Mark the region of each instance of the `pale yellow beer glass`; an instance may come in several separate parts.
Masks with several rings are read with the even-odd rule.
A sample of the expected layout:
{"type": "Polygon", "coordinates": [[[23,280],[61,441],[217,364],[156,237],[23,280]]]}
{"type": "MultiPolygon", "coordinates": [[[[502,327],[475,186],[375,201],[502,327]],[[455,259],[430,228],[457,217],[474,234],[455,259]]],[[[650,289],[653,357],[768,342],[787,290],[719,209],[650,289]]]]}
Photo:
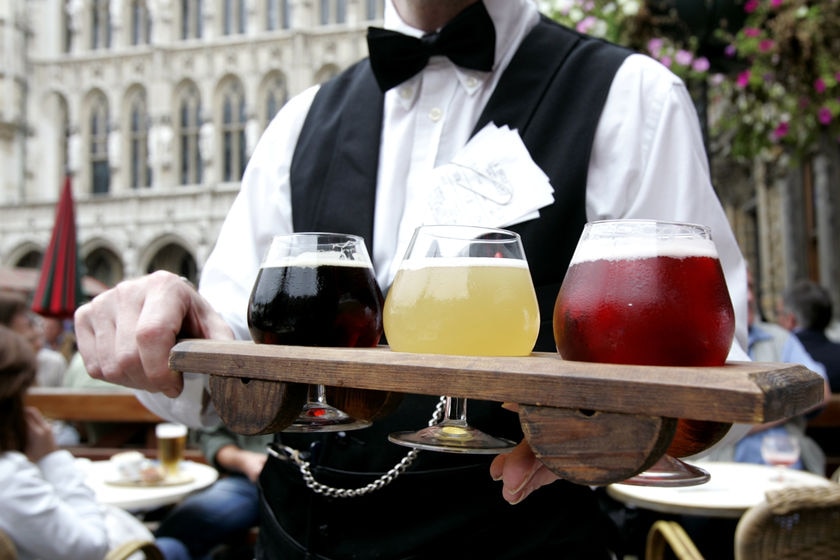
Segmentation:
{"type": "Polygon", "coordinates": [[[181,464],[184,458],[185,450],[187,441],[188,429],[185,425],[173,423],[161,423],[156,426],[156,436],[158,452],[158,457],[164,477],[177,477],[180,471],[181,464]]]}
{"type": "MultiPolygon", "coordinates": [[[[421,226],[415,233],[386,298],[383,317],[386,337],[392,351],[473,356],[524,356],[531,353],[539,330],[539,312],[532,280],[518,234],[505,230],[467,226],[421,226]]],[[[415,448],[462,453],[496,453],[508,450],[515,442],[485,434],[467,423],[467,400],[447,397],[444,418],[437,424],[415,432],[397,432],[389,435],[389,441],[415,448]]]]}

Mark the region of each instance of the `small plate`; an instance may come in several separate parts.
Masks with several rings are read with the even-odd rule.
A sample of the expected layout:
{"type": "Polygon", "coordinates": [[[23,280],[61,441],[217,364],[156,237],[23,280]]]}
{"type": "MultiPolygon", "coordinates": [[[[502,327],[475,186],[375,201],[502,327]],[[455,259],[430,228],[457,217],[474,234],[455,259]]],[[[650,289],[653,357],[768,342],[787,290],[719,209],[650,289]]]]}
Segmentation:
{"type": "Polygon", "coordinates": [[[115,486],[132,487],[161,487],[174,486],[186,484],[193,482],[196,479],[191,475],[185,472],[181,472],[175,475],[171,475],[156,481],[147,481],[140,479],[132,479],[114,478],[105,480],[106,484],[115,486]]]}

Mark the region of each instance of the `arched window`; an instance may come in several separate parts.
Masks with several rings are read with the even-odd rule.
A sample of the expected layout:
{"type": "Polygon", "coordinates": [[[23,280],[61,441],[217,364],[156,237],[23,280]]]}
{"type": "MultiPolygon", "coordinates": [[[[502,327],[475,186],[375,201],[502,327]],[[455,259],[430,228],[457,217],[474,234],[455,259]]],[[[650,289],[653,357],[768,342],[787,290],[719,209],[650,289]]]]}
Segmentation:
{"type": "Polygon", "coordinates": [[[187,250],[178,244],[174,243],[168,243],[159,250],[152,258],[146,268],[147,274],[159,270],[167,270],[188,279],[193,282],[197,281],[197,267],[195,259],[187,250]]]}
{"type": "Polygon", "coordinates": [[[347,15],[347,0],[321,0],[321,25],[339,24],[346,23],[347,15]]]}
{"type": "Polygon", "coordinates": [[[181,36],[182,39],[194,39],[202,37],[203,27],[202,19],[203,15],[203,11],[202,0],[180,0],[181,36]]]}
{"type": "Polygon", "coordinates": [[[246,30],[246,21],[247,17],[245,0],[224,0],[223,25],[223,35],[244,34],[246,30]]]}
{"type": "Polygon", "coordinates": [[[107,248],[101,247],[93,250],[86,255],[84,259],[85,268],[88,275],[97,279],[109,286],[112,286],[124,279],[124,268],[121,260],[115,252],[107,248]]]}
{"type": "Polygon", "coordinates": [[[107,100],[101,93],[92,98],[89,128],[90,151],[89,149],[91,180],[91,193],[96,194],[107,194],[110,189],[110,169],[108,157],[108,146],[109,120],[107,100]]]}
{"type": "Polygon", "coordinates": [[[191,84],[183,92],[179,100],[178,137],[178,162],[180,173],[180,184],[185,185],[199,184],[202,179],[202,162],[199,143],[201,122],[201,103],[199,93],[195,85],[191,84]]]}
{"type": "Polygon", "coordinates": [[[150,17],[147,5],[147,0],[131,0],[131,44],[136,46],[139,45],[146,45],[150,43],[151,25],[150,17]]]}
{"type": "Polygon", "coordinates": [[[91,24],[91,48],[94,50],[110,48],[111,44],[110,0],[93,0],[93,8],[91,14],[92,19],[91,24]]]}
{"type": "Polygon", "coordinates": [[[130,109],[129,138],[130,168],[130,182],[132,190],[151,186],[151,172],[148,155],[148,140],[149,122],[145,92],[139,90],[133,94],[129,104],[130,109]]]}
{"type": "Polygon", "coordinates": [[[247,120],[245,98],[240,81],[231,80],[226,86],[222,98],[222,121],[223,168],[223,180],[228,182],[240,180],[247,161],[246,151],[245,127],[247,120]]]}
{"type": "Polygon", "coordinates": [[[265,91],[264,118],[262,119],[266,128],[280,108],[288,101],[288,90],[285,78],[280,74],[275,74],[269,81],[265,91]]]}
{"type": "Polygon", "coordinates": [[[265,0],[266,4],[266,30],[270,31],[290,28],[291,16],[290,4],[289,0],[265,0]]]}
{"type": "Polygon", "coordinates": [[[384,0],[366,0],[366,16],[368,20],[373,20],[382,19],[384,16],[384,0]]]}

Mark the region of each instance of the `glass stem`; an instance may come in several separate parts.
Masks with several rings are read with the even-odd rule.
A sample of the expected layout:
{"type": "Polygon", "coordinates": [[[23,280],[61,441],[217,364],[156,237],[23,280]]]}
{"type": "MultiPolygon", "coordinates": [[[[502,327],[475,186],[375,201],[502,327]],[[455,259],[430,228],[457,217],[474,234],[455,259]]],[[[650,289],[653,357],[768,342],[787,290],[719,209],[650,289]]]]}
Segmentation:
{"type": "Polygon", "coordinates": [[[316,403],[322,405],[326,405],[326,399],[325,386],[321,384],[310,384],[308,390],[308,399],[310,403],[316,403]]]}
{"type": "Polygon", "coordinates": [[[463,398],[455,398],[446,396],[443,424],[465,426],[467,425],[467,399],[463,398]]]}

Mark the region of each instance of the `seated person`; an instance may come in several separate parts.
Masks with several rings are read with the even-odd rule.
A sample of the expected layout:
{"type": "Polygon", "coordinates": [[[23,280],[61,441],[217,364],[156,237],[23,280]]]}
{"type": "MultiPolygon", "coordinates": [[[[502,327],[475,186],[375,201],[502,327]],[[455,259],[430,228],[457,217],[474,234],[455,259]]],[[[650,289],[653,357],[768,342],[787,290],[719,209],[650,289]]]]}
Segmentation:
{"type": "Polygon", "coordinates": [[[840,342],[833,341],[826,334],[832,319],[833,311],[833,303],[829,292],[822,286],[810,280],[803,280],[796,283],[784,292],[780,302],[779,317],[779,324],[793,332],[811,356],[825,367],[832,393],[840,393],[840,342]]]}
{"type": "MultiPolygon", "coordinates": [[[[62,385],[67,366],[65,358],[58,352],[45,347],[43,332],[40,322],[41,318],[31,311],[27,302],[24,298],[15,294],[0,293],[0,324],[9,328],[24,338],[31,346],[36,354],[36,377],[33,385],[43,387],[56,387],[62,385]]],[[[71,424],[61,421],[50,421],[51,425],[59,445],[74,445],[79,443],[80,437],[78,432],[71,424]]]]}
{"type": "MultiPolygon", "coordinates": [[[[86,475],[69,452],[58,448],[51,427],[36,408],[24,407],[24,395],[35,380],[36,360],[34,351],[23,337],[4,326],[0,326],[0,505],[0,527],[13,541],[20,559],[53,558],[87,560],[104,557],[109,550],[129,540],[151,540],[152,536],[141,522],[124,511],[98,503],[94,492],[85,483],[86,475]]],[[[188,556],[182,544],[172,539],[161,539],[157,541],[167,560],[186,560],[188,556]]]]}
{"type": "MultiPolygon", "coordinates": [[[[752,360],[762,362],[793,363],[800,364],[821,375],[825,381],[824,401],[813,409],[818,411],[830,398],[831,393],[824,367],[810,356],[796,336],[786,329],[778,325],[761,321],[754,293],[752,274],[748,270],[748,354],[752,360]]],[[[768,464],[761,455],[761,441],[765,435],[775,432],[788,432],[800,442],[800,459],[791,467],[801,470],[806,470],[822,476],[825,471],[825,455],[816,442],[805,434],[807,417],[803,415],[784,420],[753,426],[748,434],[731,446],[721,446],[703,459],[763,464],[768,464]]]]}

